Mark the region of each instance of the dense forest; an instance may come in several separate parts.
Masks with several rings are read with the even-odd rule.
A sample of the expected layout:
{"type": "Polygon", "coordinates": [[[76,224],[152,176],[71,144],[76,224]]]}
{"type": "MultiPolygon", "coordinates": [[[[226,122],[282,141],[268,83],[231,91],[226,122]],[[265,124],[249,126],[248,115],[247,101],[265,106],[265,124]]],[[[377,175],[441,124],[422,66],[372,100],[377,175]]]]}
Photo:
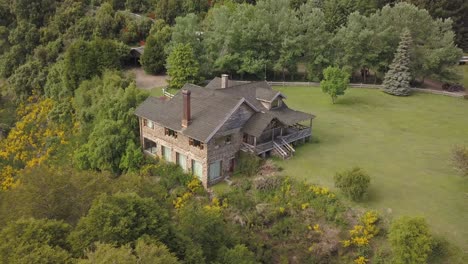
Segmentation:
{"type": "MultiPolygon", "coordinates": [[[[364,68],[373,71],[380,83],[392,62],[403,31],[408,30],[413,40],[410,70],[414,81],[429,77],[452,82],[460,80],[453,67],[468,48],[466,17],[468,5],[467,1],[302,0],[221,1],[159,0],[0,0],[0,263],[113,263],[117,259],[122,263],[354,263],[425,263],[428,258],[436,262],[444,257],[445,243],[433,239],[423,218],[403,218],[391,225],[373,211],[351,208],[327,188],[295,181],[286,177],[252,177],[261,167],[270,166],[250,157],[243,159],[243,169],[231,190],[215,196],[202,188],[198,180],[165,162],[144,157],[139,147],[138,121],[134,114],[135,107],[149,96],[147,92],[137,89],[135,81],[123,71],[132,61],[129,47],[146,46],[140,61],[146,72],[177,74],[180,58],[190,58],[181,64],[191,69],[191,80],[197,83],[224,72],[243,79],[283,78],[321,80],[324,69],[331,65],[338,66],[352,74],[364,68]],[[413,231],[419,234],[414,244],[402,243],[413,231]],[[305,65],[306,75],[299,74],[297,65],[305,65]],[[412,252],[409,257],[400,252],[412,252]]],[[[175,79],[169,84],[179,87],[183,79],[176,83],[175,79]]]]}

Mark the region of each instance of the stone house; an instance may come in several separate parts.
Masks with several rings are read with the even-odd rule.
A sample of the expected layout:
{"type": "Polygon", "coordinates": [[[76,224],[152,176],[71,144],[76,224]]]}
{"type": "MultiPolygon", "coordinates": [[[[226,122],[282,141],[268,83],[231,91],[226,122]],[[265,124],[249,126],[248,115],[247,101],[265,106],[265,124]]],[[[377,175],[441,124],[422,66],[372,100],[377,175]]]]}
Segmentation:
{"type": "Polygon", "coordinates": [[[184,170],[192,173],[200,179],[205,187],[209,187],[230,175],[234,171],[239,152],[248,152],[265,158],[271,155],[277,155],[283,158],[289,158],[294,152],[294,145],[299,141],[304,142],[311,138],[312,121],[315,116],[310,114],[290,109],[285,102],[286,96],[280,92],[273,90],[267,82],[242,82],[230,80],[226,74],[219,78],[215,78],[205,88],[187,83],[172,99],[150,97],[139,106],[135,112],[139,119],[141,144],[146,154],[161,157],[167,161],[176,163],[184,170]]]}

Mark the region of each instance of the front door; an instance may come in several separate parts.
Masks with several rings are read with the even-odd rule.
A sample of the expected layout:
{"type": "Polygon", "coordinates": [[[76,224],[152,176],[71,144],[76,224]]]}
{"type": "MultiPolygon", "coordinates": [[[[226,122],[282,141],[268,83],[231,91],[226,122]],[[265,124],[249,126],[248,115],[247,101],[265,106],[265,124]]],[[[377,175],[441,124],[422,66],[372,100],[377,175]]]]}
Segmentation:
{"type": "Polygon", "coordinates": [[[229,168],[229,172],[232,172],[230,173],[234,172],[235,168],[235,158],[231,158],[233,159],[230,159],[229,168]]]}

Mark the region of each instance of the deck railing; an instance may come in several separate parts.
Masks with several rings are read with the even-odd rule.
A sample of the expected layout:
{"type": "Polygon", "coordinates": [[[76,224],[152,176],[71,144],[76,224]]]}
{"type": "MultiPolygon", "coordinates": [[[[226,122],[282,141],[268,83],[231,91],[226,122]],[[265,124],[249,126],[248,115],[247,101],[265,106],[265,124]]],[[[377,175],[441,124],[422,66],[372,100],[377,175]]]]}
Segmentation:
{"type": "MultiPolygon", "coordinates": [[[[276,143],[282,145],[289,144],[300,139],[306,138],[311,136],[311,129],[312,128],[309,127],[302,129],[284,136],[281,136],[277,137],[276,143]]],[[[257,154],[261,154],[267,151],[274,149],[274,147],[275,141],[267,141],[269,142],[265,142],[258,144],[255,146],[245,143],[242,144],[241,149],[242,150],[247,152],[251,152],[257,154]]]]}

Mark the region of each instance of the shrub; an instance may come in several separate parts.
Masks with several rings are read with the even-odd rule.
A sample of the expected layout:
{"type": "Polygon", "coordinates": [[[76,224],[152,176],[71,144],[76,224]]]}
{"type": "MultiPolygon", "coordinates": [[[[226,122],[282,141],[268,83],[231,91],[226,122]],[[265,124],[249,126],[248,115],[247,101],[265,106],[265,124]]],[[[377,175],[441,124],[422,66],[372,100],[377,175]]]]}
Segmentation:
{"type": "Polygon", "coordinates": [[[454,84],[446,83],[442,85],[443,90],[450,92],[460,92],[465,91],[465,88],[460,84],[454,84]]]}
{"type": "Polygon", "coordinates": [[[389,230],[388,238],[394,255],[393,263],[403,263],[420,264],[426,263],[431,250],[432,239],[429,230],[428,226],[424,218],[418,217],[413,218],[409,217],[401,217],[401,218],[393,222],[389,230]]]}
{"type": "Polygon", "coordinates": [[[362,169],[358,167],[355,167],[350,170],[345,171],[340,173],[337,173],[334,178],[335,186],[339,188],[345,195],[355,201],[361,200],[367,192],[368,187],[370,183],[370,176],[362,169]]]}
{"type": "Polygon", "coordinates": [[[261,162],[260,158],[256,156],[251,154],[241,153],[236,168],[235,174],[237,174],[247,176],[252,176],[256,175],[260,167],[261,162]]]}
{"type": "Polygon", "coordinates": [[[458,146],[453,149],[452,158],[453,163],[455,167],[462,175],[467,176],[468,176],[468,148],[463,146],[458,146]]]}

